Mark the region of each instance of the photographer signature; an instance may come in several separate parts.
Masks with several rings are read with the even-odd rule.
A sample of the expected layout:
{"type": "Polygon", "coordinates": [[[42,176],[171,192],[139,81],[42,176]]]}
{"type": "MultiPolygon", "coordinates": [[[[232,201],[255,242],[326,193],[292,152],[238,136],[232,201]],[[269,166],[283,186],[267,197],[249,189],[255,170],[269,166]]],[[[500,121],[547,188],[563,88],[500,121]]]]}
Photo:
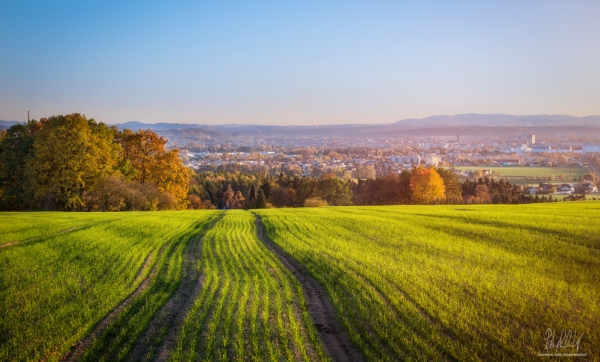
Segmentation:
{"type": "Polygon", "coordinates": [[[556,336],[557,337],[554,330],[548,328],[545,333],[546,337],[545,338],[546,344],[545,349],[558,351],[572,348],[575,349],[575,353],[578,353],[581,340],[583,333],[577,337],[577,331],[573,331],[569,330],[568,331],[562,330],[557,340],[556,336]]]}

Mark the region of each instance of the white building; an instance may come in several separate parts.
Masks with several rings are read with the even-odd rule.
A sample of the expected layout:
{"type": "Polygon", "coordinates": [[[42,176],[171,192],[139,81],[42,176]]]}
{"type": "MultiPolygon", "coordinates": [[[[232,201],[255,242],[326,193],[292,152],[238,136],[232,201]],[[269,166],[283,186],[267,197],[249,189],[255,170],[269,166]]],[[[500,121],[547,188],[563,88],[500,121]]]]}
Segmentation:
{"type": "Polygon", "coordinates": [[[511,153],[522,154],[529,153],[533,150],[522,143],[520,146],[516,147],[517,146],[512,147],[505,152],[506,153],[511,153]]]}
{"type": "Polygon", "coordinates": [[[562,147],[561,147],[554,149],[553,150],[554,153],[568,153],[572,152],[572,148],[569,146],[564,146],[562,147]]]}
{"type": "Polygon", "coordinates": [[[431,165],[437,167],[441,161],[441,159],[438,155],[434,154],[429,154],[425,159],[425,161],[427,165],[431,165]]]}
{"type": "Polygon", "coordinates": [[[528,140],[532,145],[536,143],[535,142],[536,139],[534,134],[530,134],[532,135],[529,135],[528,140]]]}

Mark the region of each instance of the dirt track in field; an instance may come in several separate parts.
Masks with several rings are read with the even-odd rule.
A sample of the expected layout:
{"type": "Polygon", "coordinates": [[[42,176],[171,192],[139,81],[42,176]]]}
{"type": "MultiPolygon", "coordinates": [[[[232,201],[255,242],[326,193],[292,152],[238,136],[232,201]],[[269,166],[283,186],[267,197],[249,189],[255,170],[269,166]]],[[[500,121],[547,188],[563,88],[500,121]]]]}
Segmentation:
{"type": "MultiPolygon", "coordinates": [[[[78,361],[92,342],[100,336],[119,314],[122,310],[131,304],[133,300],[146,290],[156,273],[156,269],[153,269],[134,291],[126,298],[114,309],[99,322],[94,327],[92,331],[82,339],[72,346],[69,352],[61,361],[71,362],[72,361],[78,361]]],[[[142,266],[136,274],[136,280],[148,267],[152,260],[153,252],[146,257],[146,258],[142,266]]],[[[158,254],[158,260],[166,247],[169,243],[162,246],[158,254]]]]}
{"type": "Polygon", "coordinates": [[[269,250],[278,257],[283,264],[296,278],[300,283],[303,289],[305,299],[308,304],[308,308],[315,326],[319,333],[321,339],[331,359],[335,361],[361,361],[364,359],[349,340],[340,323],[337,319],[335,310],[324,289],[299,263],[285,252],[269,238],[259,216],[255,214],[258,237],[269,250]]]}
{"type": "MultiPolygon", "coordinates": [[[[0,245],[0,248],[3,248],[15,245],[17,245],[44,238],[45,237],[36,237],[38,238],[27,239],[27,240],[11,242],[0,245]]],[[[77,227],[74,227],[63,230],[60,231],[55,233],[54,235],[58,235],[72,231],[82,228],[86,226],[81,226],[77,227]]]]}
{"type": "Polygon", "coordinates": [[[150,322],[145,331],[138,339],[128,357],[129,361],[167,361],[177,342],[180,330],[187,314],[204,285],[204,276],[197,267],[197,263],[202,252],[202,243],[206,234],[224,215],[224,214],[205,228],[201,237],[193,238],[186,248],[183,275],[180,286],[150,322]]]}

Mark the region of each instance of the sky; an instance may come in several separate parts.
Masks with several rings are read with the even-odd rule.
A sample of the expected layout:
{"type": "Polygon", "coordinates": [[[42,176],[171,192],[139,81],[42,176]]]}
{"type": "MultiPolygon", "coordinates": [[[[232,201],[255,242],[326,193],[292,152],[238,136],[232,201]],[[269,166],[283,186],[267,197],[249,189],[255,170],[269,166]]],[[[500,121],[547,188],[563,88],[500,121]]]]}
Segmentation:
{"type": "Polygon", "coordinates": [[[472,113],[600,115],[600,0],[581,1],[374,1],[171,1],[58,1],[3,0],[0,9],[0,119],[25,121],[29,110],[33,119],[77,112],[109,124],[137,121],[148,123],[167,122],[211,124],[244,123],[279,125],[297,125],[359,123],[389,123],[408,118],[422,118],[432,115],[472,113]]]}

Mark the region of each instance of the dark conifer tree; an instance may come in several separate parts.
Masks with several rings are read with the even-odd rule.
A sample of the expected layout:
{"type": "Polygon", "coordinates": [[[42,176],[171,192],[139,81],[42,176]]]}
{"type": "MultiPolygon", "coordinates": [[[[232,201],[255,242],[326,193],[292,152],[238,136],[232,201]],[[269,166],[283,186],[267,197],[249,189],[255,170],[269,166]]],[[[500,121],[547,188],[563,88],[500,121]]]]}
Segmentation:
{"type": "Polygon", "coordinates": [[[256,208],[261,209],[263,209],[267,207],[267,200],[264,193],[262,188],[260,189],[259,189],[256,202],[256,208]]]}
{"type": "Polygon", "coordinates": [[[248,202],[251,203],[255,201],[257,196],[254,184],[252,184],[251,187],[248,198],[248,202]]]}

